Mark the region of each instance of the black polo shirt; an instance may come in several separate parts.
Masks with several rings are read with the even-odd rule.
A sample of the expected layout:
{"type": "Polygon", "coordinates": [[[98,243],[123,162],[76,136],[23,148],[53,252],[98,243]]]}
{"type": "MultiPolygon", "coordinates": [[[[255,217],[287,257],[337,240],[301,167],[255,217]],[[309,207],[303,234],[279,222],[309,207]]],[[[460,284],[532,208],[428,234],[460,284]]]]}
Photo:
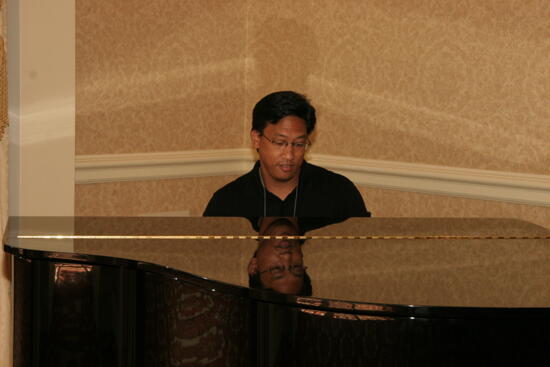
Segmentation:
{"type": "Polygon", "coordinates": [[[320,167],[308,163],[304,161],[301,168],[299,183],[297,188],[283,200],[266,190],[266,196],[264,204],[264,191],[259,174],[260,164],[258,160],[253,169],[249,172],[226,185],[217,191],[210,200],[203,214],[205,216],[222,216],[255,218],[264,216],[264,205],[266,216],[294,216],[294,208],[296,204],[296,217],[345,219],[349,217],[369,217],[370,215],[358,190],[350,180],[343,176],[320,167]]]}

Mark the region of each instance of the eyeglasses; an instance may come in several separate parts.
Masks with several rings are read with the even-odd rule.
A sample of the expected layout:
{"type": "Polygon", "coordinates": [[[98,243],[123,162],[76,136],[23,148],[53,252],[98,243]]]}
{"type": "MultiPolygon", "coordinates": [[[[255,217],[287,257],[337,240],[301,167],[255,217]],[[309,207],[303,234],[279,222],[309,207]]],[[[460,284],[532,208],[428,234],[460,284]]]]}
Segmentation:
{"type": "Polygon", "coordinates": [[[290,143],[286,141],[282,140],[273,139],[273,140],[262,134],[261,136],[263,137],[272,144],[278,149],[282,150],[289,146],[290,145],[295,149],[298,151],[304,151],[308,148],[311,143],[309,141],[301,142],[294,142],[290,143]]]}
{"type": "MultiPolygon", "coordinates": [[[[300,265],[294,265],[289,267],[288,266],[288,271],[296,277],[303,278],[307,268],[300,265]]],[[[268,272],[273,276],[279,276],[283,274],[283,273],[287,268],[287,267],[285,266],[273,266],[268,269],[263,271],[259,271],[258,274],[263,274],[268,272]]]]}

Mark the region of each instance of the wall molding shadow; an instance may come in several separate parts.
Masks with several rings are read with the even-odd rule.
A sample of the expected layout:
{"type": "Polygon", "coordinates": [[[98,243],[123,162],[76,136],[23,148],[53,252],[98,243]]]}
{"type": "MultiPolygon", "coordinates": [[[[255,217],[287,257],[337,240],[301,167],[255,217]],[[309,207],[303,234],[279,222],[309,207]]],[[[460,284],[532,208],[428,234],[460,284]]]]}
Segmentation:
{"type": "MultiPolygon", "coordinates": [[[[441,166],[413,163],[377,160],[311,153],[308,157],[308,161],[345,175],[357,185],[371,187],[429,194],[449,196],[543,206],[550,206],[550,176],[441,166]]],[[[196,177],[239,175],[249,171],[254,161],[254,152],[247,148],[230,149],[122,154],[88,155],[76,155],[75,166],[76,184],[90,184],[112,182],[154,180],[196,177]]]]}

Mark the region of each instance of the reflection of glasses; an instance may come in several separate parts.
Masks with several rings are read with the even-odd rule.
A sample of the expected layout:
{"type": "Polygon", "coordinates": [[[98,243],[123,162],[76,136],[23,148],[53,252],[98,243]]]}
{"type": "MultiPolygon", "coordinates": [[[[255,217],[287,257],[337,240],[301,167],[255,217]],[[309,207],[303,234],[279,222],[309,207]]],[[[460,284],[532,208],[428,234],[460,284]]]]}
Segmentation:
{"type": "Polygon", "coordinates": [[[299,151],[304,151],[309,147],[310,143],[309,141],[301,142],[294,142],[290,143],[286,141],[282,140],[273,139],[275,140],[273,140],[262,134],[261,136],[263,137],[272,144],[278,149],[282,150],[286,148],[289,144],[290,145],[295,149],[299,151]]]}
{"type": "MultiPolygon", "coordinates": [[[[303,279],[306,269],[307,271],[307,267],[304,267],[300,265],[289,266],[288,271],[295,276],[303,279]]],[[[286,266],[273,266],[266,270],[258,272],[258,274],[262,274],[268,272],[273,276],[277,276],[282,275],[286,268],[286,266]]]]}

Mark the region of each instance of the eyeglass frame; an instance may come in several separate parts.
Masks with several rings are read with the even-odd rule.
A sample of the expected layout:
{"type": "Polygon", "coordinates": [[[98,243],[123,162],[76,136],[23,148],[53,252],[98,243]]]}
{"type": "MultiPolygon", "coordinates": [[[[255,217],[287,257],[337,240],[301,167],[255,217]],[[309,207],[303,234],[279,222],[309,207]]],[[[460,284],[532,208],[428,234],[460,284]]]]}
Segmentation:
{"type": "Polygon", "coordinates": [[[311,145],[311,141],[307,137],[305,143],[301,143],[295,142],[290,143],[286,141],[276,141],[269,138],[264,134],[262,132],[259,137],[263,137],[268,141],[274,146],[282,150],[286,149],[290,144],[294,149],[306,151],[311,145]],[[300,147],[301,144],[303,144],[303,147],[300,147]]]}

